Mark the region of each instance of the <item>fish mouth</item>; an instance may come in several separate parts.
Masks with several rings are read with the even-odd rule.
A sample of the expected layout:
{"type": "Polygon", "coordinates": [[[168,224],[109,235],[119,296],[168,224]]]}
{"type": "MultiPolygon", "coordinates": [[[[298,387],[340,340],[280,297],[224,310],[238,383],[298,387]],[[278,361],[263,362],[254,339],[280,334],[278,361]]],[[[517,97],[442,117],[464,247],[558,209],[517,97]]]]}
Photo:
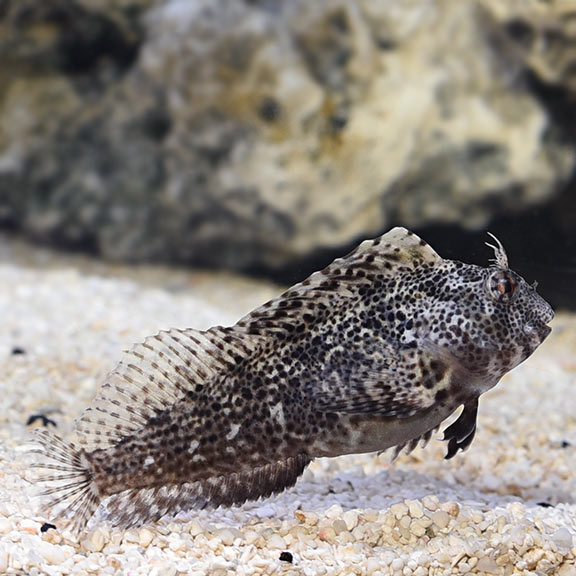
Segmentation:
{"type": "Polygon", "coordinates": [[[535,340],[539,343],[543,342],[548,336],[551,332],[552,328],[546,324],[553,318],[554,314],[552,312],[552,317],[546,322],[539,319],[527,323],[524,327],[524,333],[530,338],[535,340]]]}
{"type": "Polygon", "coordinates": [[[551,306],[546,303],[546,307],[543,311],[542,309],[542,314],[540,319],[543,324],[547,324],[549,323],[554,319],[555,315],[554,311],[551,306]]]}
{"type": "Polygon", "coordinates": [[[526,335],[540,343],[544,341],[550,333],[552,329],[548,324],[554,319],[555,315],[554,311],[550,305],[542,298],[538,298],[533,315],[525,325],[524,327],[524,331],[526,335]]]}

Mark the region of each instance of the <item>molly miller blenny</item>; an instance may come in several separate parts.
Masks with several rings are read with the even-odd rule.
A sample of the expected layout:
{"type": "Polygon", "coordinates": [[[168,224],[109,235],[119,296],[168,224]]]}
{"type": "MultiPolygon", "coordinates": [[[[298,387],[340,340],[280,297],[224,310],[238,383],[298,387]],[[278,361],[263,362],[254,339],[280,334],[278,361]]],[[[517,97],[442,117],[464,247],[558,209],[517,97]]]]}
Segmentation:
{"type": "Polygon", "coordinates": [[[65,514],[73,517],[72,529],[81,530],[105,499],[112,524],[128,527],[185,510],[232,505],[277,493],[293,485],[313,458],[415,447],[419,441],[426,442],[442,422],[461,406],[465,407],[457,420],[445,430],[448,458],[471,445],[475,432],[479,396],[496,385],[502,376],[530,356],[549,334],[554,310],[519,275],[509,269],[505,251],[498,242],[494,264],[486,268],[443,259],[425,242],[405,228],[396,228],[379,238],[363,242],[356,250],[242,318],[235,326],[198,331],[193,329],[164,331],[135,346],[106,379],[93,403],[76,423],[79,444],[71,444],[44,430],[37,435],[44,453],[55,463],[42,463],[57,484],[44,492],[56,496],[55,502],[70,501],[65,514]]]}

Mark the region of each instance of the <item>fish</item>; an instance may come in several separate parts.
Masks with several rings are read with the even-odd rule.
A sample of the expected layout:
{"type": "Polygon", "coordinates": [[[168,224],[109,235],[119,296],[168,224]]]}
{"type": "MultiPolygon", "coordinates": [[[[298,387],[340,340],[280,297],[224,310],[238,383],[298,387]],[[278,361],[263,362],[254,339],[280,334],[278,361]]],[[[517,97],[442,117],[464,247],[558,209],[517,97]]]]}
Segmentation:
{"type": "Polygon", "coordinates": [[[42,458],[36,465],[47,470],[49,507],[61,506],[73,532],[83,530],[102,503],[110,524],[125,528],[151,522],[182,511],[237,505],[276,494],[294,485],[313,459],[347,454],[410,450],[427,441],[446,419],[463,406],[457,420],[444,430],[448,459],[469,447],[475,437],[480,395],[493,388],[506,373],[529,357],[548,336],[554,309],[523,278],[509,268],[506,252],[495,236],[494,259],[487,268],[442,258],[423,240],[406,228],[396,227],[380,237],[362,242],[356,249],[243,317],[234,326],[215,326],[207,330],[173,329],[153,335],[130,349],[103,382],[93,402],[75,423],[76,438],[71,442],[46,429],[36,432],[42,458]]]}

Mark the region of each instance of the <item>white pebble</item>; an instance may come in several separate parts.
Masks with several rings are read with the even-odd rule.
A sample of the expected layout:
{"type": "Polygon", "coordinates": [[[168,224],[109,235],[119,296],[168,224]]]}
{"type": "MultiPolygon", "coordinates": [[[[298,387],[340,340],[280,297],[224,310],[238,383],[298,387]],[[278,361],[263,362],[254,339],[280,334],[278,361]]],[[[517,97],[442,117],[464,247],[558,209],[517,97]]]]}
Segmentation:
{"type": "Polygon", "coordinates": [[[273,506],[269,506],[265,505],[257,508],[255,511],[259,518],[270,518],[275,516],[279,513],[278,512],[273,506]]]}
{"type": "Polygon", "coordinates": [[[139,532],[139,543],[142,547],[146,548],[150,545],[154,538],[154,533],[150,530],[147,528],[142,528],[139,532]]]}
{"type": "Polygon", "coordinates": [[[390,508],[390,512],[399,520],[408,514],[409,510],[408,506],[403,502],[399,502],[401,503],[393,504],[390,508]]]}
{"type": "Polygon", "coordinates": [[[570,531],[564,526],[553,532],[552,539],[558,548],[568,550],[572,548],[573,544],[573,537],[570,531]]]}
{"type": "Polygon", "coordinates": [[[341,506],[337,504],[330,506],[327,510],[326,509],[325,515],[327,518],[332,519],[341,518],[343,513],[343,510],[341,506]]]}
{"type": "Polygon", "coordinates": [[[25,518],[20,522],[20,526],[21,530],[29,533],[30,534],[36,534],[39,532],[40,524],[33,520],[25,518]]]}
{"type": "Polygon", "coordinates": [[[408,503],[409,513],[412,518],[420,518],[422,517],[424,512],[421,503],[415,500],[409,500],[408,503]]]}
{"type": "Polygon", "coordinates": [[[358,525],[358,512],[354,510],[349,510],[344,513],[342,518],[346,524],[348,530],[351,531],[358,525]]]}
{"type": "Polygon", "coordinates": [[[189,531],[190,535],[194,537],[204,533],[204,527],[196,520],[192,520],[189,524],[189,531]]]}
{"type": "Polygon", "coordinates": [[[416,520],[411,523],[410,528],[410,532],[415,536],[419,538],[425,535],[426,533],[426,527],[421,523],[416,520]]]}
{"type": "Polygon", "coordinates": [[[441,509],[448,513],[451,516],[456,517],[459,515],[460,511],[460,506],[457,502],[453,501],[450,501],[443,504],[442,503],[441,509]]]}
{"type": "Polygon", "coordinates": [[[40,540],[35,547],[36,552],[41,556],[50,564],[55,565],[60,564],[66,560],[67,556],[65,552],[64,547],[51,544],[47,542],[40,540]]]}
{"type": "Polygon", "coordinates": [[[90,552],[101,552],[104,547],[106,543],[106,539],[104,534],[101,529],[97,529],[91,533],[82,541],[82,545],[84,549],[90,552]]]}
{"type": "Polygon", "coordinates": [[[225,546],[232,546],[237,538],[242,538],[242,533],[238,529],[232,528],[225,528],[216,532],[216,537],[217,535],[225,546]]]}
{"type": "Polygon", "coordinates": [[[156,569],[155,573],[155,576],[176,576],[178,573],[177,567],[172,564],[169,564],[156,569]]]}
{"type": "Polygon", "coordinates": [[[5,534],[9,532],[12,528],[12,523],[6,518],[0,517],[0,534],[5,534]]]}
{"type": "Polygon", "coordinates": [[[479,559],[475,567],[477,572],[485,572],[488,574],[497,574],[501,572],[500,568],[493,558],[488,556],[484,556],[479,559]]]}
{"type": "Polygon", "coordinates": [[[267,547],[273,549],[285,549],[286,547],[286,543],[284,538],[278,534],[273,534],[268,538],[267,543],[267,547]]]}
{"type": "Polygon", "coordinates": [[[422,503],[425,508],[430,511],[434,511],[438,509],[439,505],[439,500],[437,496],[429,495],[425,495],[422,500],[422,503]]]}
{"type": "Polygon", "coordinates": [[[450,516],[446,511],[442,510],[438,510],[433,513],[430,517],[433,522],[437,526],[441,529],[446,528],[449,524],[450,520],[450,516]]]}
{"type": "Polygon", "coordinates": [[[5,574],[7,573],[9,556],[8,553],[6,546],[4,544],[0,543],[0,573],[5,574]]]}
{"type": "Polygon", "coordinates": [[[335,520],[332,524],[332,527],[337,535],[348,531],[348,529],[346,523],[343,519],[340,518],[335,520]]]}

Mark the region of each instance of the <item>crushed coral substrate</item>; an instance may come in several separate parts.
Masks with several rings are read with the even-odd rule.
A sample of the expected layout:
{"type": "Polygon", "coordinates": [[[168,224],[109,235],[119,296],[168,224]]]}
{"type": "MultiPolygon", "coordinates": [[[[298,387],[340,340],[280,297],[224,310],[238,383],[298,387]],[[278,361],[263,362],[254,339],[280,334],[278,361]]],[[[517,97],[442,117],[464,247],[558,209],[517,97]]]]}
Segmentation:
{"type": "Polygon", "coordinates": [[[73,438],[73,421],[90,402],[100,381],[118,360],[122,349],[161,329],[229,324],[279,291],[273,287],[227,276],[150,269],[133,273],[79,263],[23,261],[12,253],[0,253],[0,574],[55,575],[121,574],[150,576],[254,574],[315,575],[357,574],[414,576],[468,574],[576,575],[576,414],[575,383],[576,317],[560,313],[552,323],[553,333],[532,358],[504,378],[497,388],[481,398],[478,433],[471,448],[451,461],[442,460],[447,446],[440,441],[441,433],[427,446],[390,464],[390,455],[360,455],[315,461],[294,488],[278,496],[232,509],[202,511],[129,530],[110,528],[102,510],[78,539],[73,538],[62,522],[40,512],[36,472],[31,467],[31,428],[44,425],[41,417],[27,426],[30,416],[41,413],[57,424],[58,433],[73,438]]]}

